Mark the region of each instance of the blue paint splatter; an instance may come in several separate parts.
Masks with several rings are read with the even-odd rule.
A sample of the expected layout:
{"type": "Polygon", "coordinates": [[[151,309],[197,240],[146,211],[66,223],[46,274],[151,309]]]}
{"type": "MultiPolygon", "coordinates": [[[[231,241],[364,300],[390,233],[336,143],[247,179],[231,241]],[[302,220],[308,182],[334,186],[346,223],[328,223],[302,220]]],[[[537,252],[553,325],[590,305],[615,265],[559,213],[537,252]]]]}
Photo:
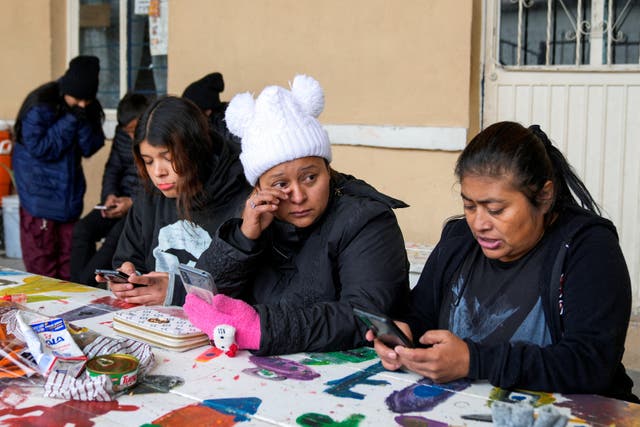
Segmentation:
{"type": "Polygon", "coordinates": [[[416,383],[399,391],[394,391],[385,401],[390,410],[396,413],[404,413],[418,411],[426,411],[431,410],[457,392],[469,387],[471,381],[463,379],[443,384],[435,385],[431,379],[424,378],[416,383]]]}
{"type": "Polygon", "coordinates": [[[358,384],[375,385],[388,385],[390,382],[383,380],[370,380],[369,377],[385,371],[385,369],[380,362],[379,362],[368,367],[363,370],[343,378],[327,382],[326,384],[332,386],[324,391],[338,397],[347,397],[361,400],[365,397],[363,394],[354,392],[350,389],[358,384]]]}
{"type": "Polygon", "coordinates": [[[233,415],[236,422],[249,421],[249,415],[255,414],[261,403],[261,399],[253,397],[249,397],[245,398],[213,399],[203,400],[202,405],[210,408],[227,415],[233,415]]]}

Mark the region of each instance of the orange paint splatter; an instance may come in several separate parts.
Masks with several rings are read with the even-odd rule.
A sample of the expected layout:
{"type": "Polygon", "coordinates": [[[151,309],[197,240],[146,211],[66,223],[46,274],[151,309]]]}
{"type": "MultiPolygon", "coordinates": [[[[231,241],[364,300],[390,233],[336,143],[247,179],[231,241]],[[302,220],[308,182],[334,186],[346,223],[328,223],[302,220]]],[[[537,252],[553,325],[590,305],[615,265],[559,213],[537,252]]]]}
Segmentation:
{"type": "Polygon", "coordinates": [[[234,416],[224,414],[207,407],[199,405],[190,405],[170,412],[154,420],[151,424],[164,427],[182,427],[186,425],[194,425],[194,420],[207,420],[207,425],[219,427],[230,427],[235,425],[234,416]]]}

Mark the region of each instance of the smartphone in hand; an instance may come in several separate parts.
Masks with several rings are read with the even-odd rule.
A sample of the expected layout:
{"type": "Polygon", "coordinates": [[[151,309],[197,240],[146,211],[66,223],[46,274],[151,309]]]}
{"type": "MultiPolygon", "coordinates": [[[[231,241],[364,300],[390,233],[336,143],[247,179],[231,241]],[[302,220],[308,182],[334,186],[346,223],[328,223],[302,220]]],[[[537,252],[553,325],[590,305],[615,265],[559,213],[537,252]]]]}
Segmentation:
{"type": "Polygon", "coordinates": [[[371,313],[361,309],[353,307],[354,314],[374,333],[374,335],[390,348],[393,348],[398,345],[404,346],[410,348],[414,347],[413,343],[391,319],[384,315],[371,313]]]}
{"type": "Polygon", "coordinates": [[[179,264],[178,268],[181,279],[187,293],[196,295],[211,305],[214,295],[218,292],[211,274],[206,271],[189,266],[185,264],[179,264]]]}
{"type": "Polygon", "coordinates": [[[95,204],[94,209],[99,210],[108,210],[112,209],[116,207],[116,205],[108,205],[110,206],[102,205],[96,205],[95,204]]]}
{"type": "MultiPolygon", "coordinates": [[[[101,275],[111,282],[116,283],[129,283],[129,275],[118,270],[108,269],[96,269],[95,272],[96,275],[101,275]]],[[[140,287],[147,286],[146,284],[142,284],[132,283],[133,287],[136,288],[140,287]]]]}
{"type": "Polygon", "coordinates": [[[128,283],[129,275],[117,270],[107,269],[96,269],[95,272],[96,275],[100,275],[104,277],[109,281],[115,283],[128,283]]]}

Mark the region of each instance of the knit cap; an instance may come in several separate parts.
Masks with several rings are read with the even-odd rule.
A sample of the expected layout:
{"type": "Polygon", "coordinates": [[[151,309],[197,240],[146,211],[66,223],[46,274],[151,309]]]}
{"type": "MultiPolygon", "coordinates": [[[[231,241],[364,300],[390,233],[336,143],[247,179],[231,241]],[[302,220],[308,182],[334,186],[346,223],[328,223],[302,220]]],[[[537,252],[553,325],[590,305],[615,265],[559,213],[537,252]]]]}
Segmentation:
{"type": "Polygon", "coordinates": [[[310,76],[296,75],[290,90],[277,86],[267,86],[256,99],[249,93],[237,94],[230,102],[225,115],[228,129],[235,135],[241,138],[241,151],[240,158],[248,182],[253,186],[262,174],[276,165],[303,157],[316,156],[331,161],[331,147],[328,135],[317,119],[324,107],[324,93],[319,83],[310,76]]]}
{"type": "Polygon", "coordinates": [[[81,55],[72,59],[69,64],[69,67],[65,73],[60,79],[60,87],[63,94],[70,95],[78,99],[87,100],[92,100],[96,98],[99,82],[98,78],[100,67],[99,58],[92,56],[81,55]]]}
{"type": "Polygon", "coordinates": [[[193,102],[203,111],[210,109],[213,110],[221,103],[219,93],[224,91],[224,82],[222,74],[218,72],[211,73],[192,83],[184,90],[182,97],[189,99],[193,102]]]}

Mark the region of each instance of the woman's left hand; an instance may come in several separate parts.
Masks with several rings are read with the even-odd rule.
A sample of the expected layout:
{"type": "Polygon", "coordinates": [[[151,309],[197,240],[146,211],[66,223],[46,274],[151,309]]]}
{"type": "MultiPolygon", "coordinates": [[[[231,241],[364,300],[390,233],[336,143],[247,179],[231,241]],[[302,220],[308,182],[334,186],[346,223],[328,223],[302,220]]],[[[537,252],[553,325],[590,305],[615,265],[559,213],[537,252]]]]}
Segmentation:
{"type": "Polygon", "coordinates": [[[121,284],[110,282],[110,286],[111,290],[116,297],[130,303],[145,305],[163,305],[166,297],[169,280],[169,274],[165,272],[152,272],[142,275],[131,275],[129,278],[129,283],[121,284]],[[134,285],[142,285],[135,288],[134,285]]]}
{"type": "Polygon", "coordinates": [[[398,356],[398,360],[405,368],[431,379],[437,383],[443,383],[466,377],[469,371],[470,354],[467,344],[461,339],[449,331],[445,330],[429,330],[419,338],[421,343],[432,347],[413,349],[398,346],[394,349],[398,356]]]}

